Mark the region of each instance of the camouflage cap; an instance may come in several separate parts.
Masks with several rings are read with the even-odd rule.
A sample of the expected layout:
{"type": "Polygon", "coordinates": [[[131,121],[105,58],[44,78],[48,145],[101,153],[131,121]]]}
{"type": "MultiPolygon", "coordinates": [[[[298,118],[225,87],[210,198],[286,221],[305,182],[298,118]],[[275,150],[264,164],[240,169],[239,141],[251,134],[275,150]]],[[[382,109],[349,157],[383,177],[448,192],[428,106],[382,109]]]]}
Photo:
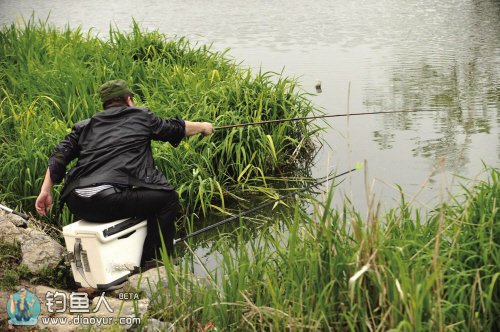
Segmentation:
{"type": "Polygon", "coordinates": [[[99,87],[98,91],[101,97],[103,103],[111,99],[122,96],[127,95],[131,95],[133,94],[129,88],[127,82],[123,80],[112,80],[105,83],[99,87]]]}

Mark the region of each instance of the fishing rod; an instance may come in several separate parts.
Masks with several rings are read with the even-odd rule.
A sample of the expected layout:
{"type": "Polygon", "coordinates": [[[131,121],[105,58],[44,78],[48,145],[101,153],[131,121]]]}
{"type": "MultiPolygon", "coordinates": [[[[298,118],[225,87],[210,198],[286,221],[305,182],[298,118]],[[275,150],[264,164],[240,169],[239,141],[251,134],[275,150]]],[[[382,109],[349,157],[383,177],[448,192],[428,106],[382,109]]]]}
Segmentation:
{"type": "Polygon", "coordinates": [[[11,213],[19,216],[25,220],[28,220],[29,218],[29,216],[21,212],[19,212],[9,208],[6,206],[0,204],[0,209],[1,209],[7,212],[7,213],[11,213]]]}
{"type": "Polygon", "coordinates": [[[368,115],[387,114],[400,113],[406,113],[429,112],[434,112],[445,111],[443,110],[415,110],[411,111],[386,111],[374,112],[352,113],[341,114],[329,115],[323,115],[304,117],[289,118],[254,122],[243,123],[234,125],[226,125],[213,128],[216,130],[227,129],[255,125],[278,123],[293,121],[309,120],[326,118],[343,117],[353,116],[368,115]]]}
{"type": "Polygon", "coordinates": [[[283,195],[276,199],[265,203],[246,211],[239,213],[239,214],[223,220],[211,225],[186,235],[178,239],[174,240],[174,245],[180,242],[182,242],[190,238],[206,232],[227,223],[231,222],[240,218],[263,208],[274,204],[296,194],[318,186],[319,185],[330,180],[337,178],[352,172],[362,167],[359,163],[355,168],[352,169],[331,177],[326,177],[326,179],[314,184],[300,189],[287,194],[283,195]]]}

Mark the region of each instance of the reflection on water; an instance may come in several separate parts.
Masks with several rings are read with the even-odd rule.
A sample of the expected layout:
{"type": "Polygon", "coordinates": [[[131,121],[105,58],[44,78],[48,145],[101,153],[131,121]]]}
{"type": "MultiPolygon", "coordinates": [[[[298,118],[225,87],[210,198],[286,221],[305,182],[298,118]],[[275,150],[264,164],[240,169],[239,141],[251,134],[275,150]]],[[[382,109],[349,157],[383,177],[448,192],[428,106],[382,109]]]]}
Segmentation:
{"type": "MultiPolygon", "coordinates": [[[[378,64],[383,67],[388,80],[382,84],[373,84],[373,79],[365,86],[364,97],[364,105],[368,111],[397,110],[443,110],[442,114],[429,113],[426,118],[433,121],[421,121],[411,115],[392,115],[382,117],[383,128],[373,131],[373,140],[378,144],[380,149],[392,149],[396,139],[400,138],[395,132],[406,131],[414,133],[408,143],[414,157],[422,156],[434,162],[444,157],[446,167],[450,172],[460,174],[467,173],[467,166],[478,161],[471,157],[474,148],[484,152],[482,158],[488,158],[493,146],[497,146],[495,158],[491,159],[496,165],[500,157],[498,153],[498,140],[495,134],[499,130],[495,118],[499,117],[500,96],[499,92],[500,80],[500,2],[490,1],[461,1],[454,4],[444,3],[435,4],[420,2],[413,6],[410,14],[400,17],[399,32],[404,26],[409,33],[402,39],[396,37],[390,42],[394,50],[393,56],[378,64]],[[490,148],[479,145],[473,137],[479,133],[490,136],[490,148]]],[[[398,24],[397,20],[390,20],[394,24],[398,24]]]]}
{"type": "Polygon", "coordinates": [[[432,119],[432,125],[424,129],[421,121],[415,121],[415,117],[410,114],[397,114],[384,116],[384,128],[374,132],[374,141],[378,143],[381,149],[391,149],[396,138],[394,131],[413,131],[417,134],[412,140],[414,156],[422,156],[434,160],[446,158],[446,167],[453,172],[458,173],[470,163],[469,152],[473,143],[471,136],[477,134],[491,134],[492,126],[496,127],[495,119],[498,115],[498,96],[493,93],[491,87],[495,87],[495,82],[491,82],[491,77],[487,75],[479,76],[478,71],[478,60],[476,59],[460,67],[456,63],[443,70],[439,67],[424,63],[415,68],[410,70],[406,66],[405,76],[401,76],[401,72],[393,72],[391,97],[388,101],[386,96],[371,93],[365,101],[366,107],[374,112],[389,109],[402,110],[441,111],[437,113],[427,113],[428,119],[432,119]],[[432,130],[432,136],[428,131],[432,130]]]}

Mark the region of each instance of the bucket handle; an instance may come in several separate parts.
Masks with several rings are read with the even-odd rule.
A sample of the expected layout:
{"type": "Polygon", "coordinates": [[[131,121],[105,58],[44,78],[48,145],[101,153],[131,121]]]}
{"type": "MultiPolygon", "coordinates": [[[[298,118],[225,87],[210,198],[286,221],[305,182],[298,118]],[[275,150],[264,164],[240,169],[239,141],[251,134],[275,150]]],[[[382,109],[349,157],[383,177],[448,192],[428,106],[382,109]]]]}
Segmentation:
{"type": "Polygon", "coordinates": [[[83,265],[81,257],[81,253],[82,247],[80,238],[76,238],[75,240],[74,249],[74,256],[76,269],[88,285],[91,286],[91,285],[87,280],[83,269],[83,265]]]}

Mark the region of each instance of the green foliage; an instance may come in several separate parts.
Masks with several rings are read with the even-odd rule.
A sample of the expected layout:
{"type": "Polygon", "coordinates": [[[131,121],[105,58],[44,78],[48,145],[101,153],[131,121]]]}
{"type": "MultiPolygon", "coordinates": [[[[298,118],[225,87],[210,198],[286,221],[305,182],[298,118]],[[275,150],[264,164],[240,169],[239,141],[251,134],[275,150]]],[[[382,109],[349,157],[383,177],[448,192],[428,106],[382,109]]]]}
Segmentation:
{"type": "Polygon", "coordinates": [[[12,290],[17,285],[19,280],[25,275],[24,270],[19,270],[16,268],[19,264],[21,259],[21,253],[20,246],[16,244],[12,244],[4,242],[0,242],[0,290],[12,290]]]}
{"type": "MultiPolygon", "coordinates": [[[[83,32],[78,28],[58,29],[32,17],[22,25],[4,26],[0,32],[0,169],[0,198],[32,211],[52,150],[73,124],[91,116],[102,109],[96,90],[104,81],[121,78],[129,81],[134,92],[136,104],[148,107],[158,115],[167,118],[176,116],[193,121],[208,121],[218,125],[306,116],[313,111],[312,105],[298,87],[296,81],[271,72],[254,72],[242,68],[226,57],[226,52],[215,52],[206,46],[193,46],[184,38],[173,40],[158,32],[144,32],[134,21],[131,33],[124,33],[111,27],[108,35],[102,38],[83,32]]],[[[208,138],[194,137],[187,139],[176,149],[167,144],[153,144],[154,156],[158,167],[178,189],[186,213],[201,212],[206,215],[212,207],[223,208],[226,200],[245,191],[252,192],[256,188],[271,195],[273,190],[266,182],[266,176],[287,173],[302,167],[314,149],[313,138],[318,128],[305,122],[293,122],[280,124],[218,131],[208,138]]],[[[51,221],[66,225],[70,220],[69,214],[65,212],[51,221]]]]}
{"type": "Polygon", "coordinates": [[[367,220],[347,207],[340,213],[331,207],[333,191],[329,193],[324,202],[313,202],[314,211],[310,215],[297,204],[292,212],[277,218],[277,222],[247,236],[247,227],[243,221],[235,234],[220,234],[212,250],[220,255],[219,263],[205,283],[194,282],[190,272],[194,263],[201,264],[192,250],[180,270],[175,268],[165,259],[165,269],[169,279],[168,293],[156,294],[151,314],[166,321],[175,322],[176,328],[188,330],[211,323],[220,330],[267,331],[281,330],[362,331],[495,331],[499,329],[498,320],[500,316],[499,280],[500,252],[500,219],[497,202],[500,198],[499,169],[489,169],[489,179],[480,183],[450,204],[443,204],[424,218],[402,199],[400,207],[380,216],[372,212],[367,220]]]}

